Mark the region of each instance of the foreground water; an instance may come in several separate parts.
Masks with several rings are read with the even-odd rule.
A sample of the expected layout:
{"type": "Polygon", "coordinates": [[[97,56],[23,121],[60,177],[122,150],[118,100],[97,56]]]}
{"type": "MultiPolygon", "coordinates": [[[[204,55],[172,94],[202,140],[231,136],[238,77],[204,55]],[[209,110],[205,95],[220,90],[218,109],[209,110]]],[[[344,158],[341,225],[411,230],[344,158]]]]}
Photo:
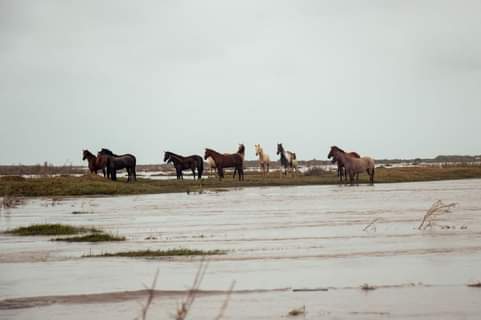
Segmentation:
{"type": "Polygon", "coordinates": [[[237,282],[224,315],[225,319],[278,319],[286,316],[292,308],[306,306],[305,318],[358,319],[386,318],[477,319],[481,310],[481,289],[465,286],[481,280],[481,179],[352,187],[324,186],[256,188],[198,194],[169,194],[121,197],[75,198],[53,202],[49,199],[29,199],[24,206],[0,212],[0,231],[35,223],[65,223],[74,225],[93,226],[127,237],[124,243],[79,244],[51,242],[49,237],[17,237],[0,233],[0,319],[82,319],[90,317],[106,319],[132,319],[140,315],[139,302],[145,302],[144,285],[152,282],[155,272],[159,270],[156,298],[149,311],[149,319],[171,319],[176,307],[192,283],[199,266],[199,258],[138,259],[124,258],[85,258],[84,255],[131,250],[184,248],[228,250],[226,255],[209,257],[208,271],[201,285],[202,290],[191,311],[191,319],[214,319],[220,309],[232,280],[237,282]],[[425,213],[435,200],[459,203],[453,211],[439,217],[434,227],[424,231],[416,229],[425,213]],[[372,291],[364,291],[359,288],[365,283],[378,287],[372,291]],[[374,220],[374,225],[364,230],[374,220]]]}

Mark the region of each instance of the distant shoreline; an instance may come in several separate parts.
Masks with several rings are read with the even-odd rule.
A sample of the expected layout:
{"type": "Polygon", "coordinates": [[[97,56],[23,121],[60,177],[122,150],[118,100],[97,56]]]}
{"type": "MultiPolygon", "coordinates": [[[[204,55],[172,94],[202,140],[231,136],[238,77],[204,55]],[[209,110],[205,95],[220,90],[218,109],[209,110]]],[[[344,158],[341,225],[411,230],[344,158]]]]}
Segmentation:
{"type": "MultiPolygon", "coordinates": [[[[135,183],[129,184],[122,180],[115,182],[110,181],[99,176],[90,175],[74,176],[64,175],[53,177],[26,178],[21,176],[8,176],[0,177],[0,196],[33,197],[116,195],[154,194],[161,193],[184,193],[208,191],[220,192],[227,191],[231,188],[248,187],[279,186],[328,185],[335,185],[340,183],[335,173],[321,170],[303,173],[293,177],[280,177],[279,172],[271,172],[267,178],[256,172],[248,172],[245,177],[245,181],[240,182],[227,175],[223,182],[215,178],[204,178],[201,183],[186,178],[183,182],[172,179],[166,180],[140,179],[135,183]]],[[[481,165],[458,166],[398,167],[376,169],[375,183],[388,183],[411,182],[432,181],[481,178],[481,165]]],[[[362,184],[367,182],[367,175],[361,175],[360,180],[362,184]]]]}

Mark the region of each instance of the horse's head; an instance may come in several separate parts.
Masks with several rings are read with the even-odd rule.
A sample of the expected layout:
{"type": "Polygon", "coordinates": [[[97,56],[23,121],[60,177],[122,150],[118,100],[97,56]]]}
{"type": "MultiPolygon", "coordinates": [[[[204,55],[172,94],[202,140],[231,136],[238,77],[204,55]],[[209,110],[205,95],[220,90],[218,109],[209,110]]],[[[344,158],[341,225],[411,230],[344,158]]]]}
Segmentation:
{"type": "Polygon", "coordinates": [[[260,145],[261,144],[255,144],[254,146],[255,148],[256,156],[258,156],[260,152],[260,148],[261,150],[260,145]]]}
{"type": "Polygon", "coordinates": [[[239,144],[239,147],[237,153],[242,154],[246,153],[245,152],[245,148],[244,144],[239,144]]]}
{"type": "Polygon", "coordinates": [[[207,159],[210,155],[210,150],[209,149],[205,149],[204,160],[208,160],[207,159]]]}
{"type": "Polygon", "coordinates": [[[336,146],[331,146],[331,147],[330,151],[328,155],[328,159],[335,158],[338,153],[344,153],[344,151],[336,146]]]}
{"type": "Polygon", "coordinates": [[[281,143],[278,143],[277,146],[277,155],[281,154],[284,150],[283,151],[283,147],[281,143]]]}
{"type": "Polygon", "coordinates": [[[164,157],[163,161],[165,162],[169,160],[170,160],[170,154],[168,152],[164,152],[164,157]]]}
{"type": "Polygon", "coordinates": [[[82,160],[85,160],[89,158],[95,157],[91,152],[86,149],[84,150],[83,151],[83,156],[82,160]]]}

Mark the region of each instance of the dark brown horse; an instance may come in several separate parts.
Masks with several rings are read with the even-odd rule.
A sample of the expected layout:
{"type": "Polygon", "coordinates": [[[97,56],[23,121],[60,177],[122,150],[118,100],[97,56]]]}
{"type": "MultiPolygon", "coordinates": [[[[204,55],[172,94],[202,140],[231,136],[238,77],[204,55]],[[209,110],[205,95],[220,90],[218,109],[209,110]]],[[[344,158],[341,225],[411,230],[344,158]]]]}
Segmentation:
{"type": "Polygon", "coordinates": [[[97,174],[98,170],[102,170],[103,176],[106,177],[110,177],[110,173],[107,167],[108,163],[108,158],[105,156],[101,156],[97,157],[94,155],[88,150],[83,150],[83,159],[81,160],[88,160],[89,172],[97,174]]]}
{"type": "Polygon", "coordinates": [[[127,182],[132,182],[136,181],[136,158],[134,155],[130,154],[117,155],[108,149],[103,148],[102,150],[98,152],[98,157],[102,156],[106,156],[108,160],[107,168],[110,170],[111,178],[113,181],[117,181],[116,170],[126,169],[128,176],[127,182]]]}
{"type": "MultiPolygon", "coordinates": [[[[244,174],[243,165],[244,155],[240,153],[228,154],[223,154],[219,153],[214,150],[206,148],[204,158],[206,161],[208,157],[212,157],[216,164],[219,177],[220,181],[224,176],[224,168],[234,168],[234,175],[237,171],[239,174],[239,181],[244,180],[244,174]]],[[[239,148],[239,151],[245,151],[245,148],[242,144],[239,148]]]]}
{"type": "MultiPolygon", "coordinates": [[[[347,173],[345,169],[345,166],[342,160],[338,159],[335,157],[330,153],[330,157],[327,158],[331,159],[332,157],[332,164],[337,163],[337,174],[340,180],[340,182],[342,182],[344,178],[347,183],[347,173]]],[[[361,158],[361,156],[356,152],[350,152],[346,153],[343,149],[337,148],[341,151],[345,153],[345,154],[355,158],[361,158]]]]}
{"type": "Polygon", "coordinates": [[[177,180],[183,180],[183,175],[182,171],[184,170],[191,169],[192,171],[194,181],[196,177],[195,171],[197,170],[198,179],[200,180],[202,176],[203,170],[203,160],[201,156],[197,155],[193,155],[185,157],[172,152],[166,151],[164,154],[164,162],[168,163],[172,162],[176,170],[177,180]]]}

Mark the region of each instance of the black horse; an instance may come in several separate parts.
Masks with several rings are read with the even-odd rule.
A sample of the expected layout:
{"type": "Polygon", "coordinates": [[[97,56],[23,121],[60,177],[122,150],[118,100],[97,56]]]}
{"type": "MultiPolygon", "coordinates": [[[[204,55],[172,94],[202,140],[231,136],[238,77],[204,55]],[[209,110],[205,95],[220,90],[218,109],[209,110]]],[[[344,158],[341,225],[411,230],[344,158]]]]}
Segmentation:
{"type": "Polygon", "coordinates": [[[183,180],[183,170],[191,169],[192,171],[194,181],[196,177],[195,170],[197,170],[197,174],[199,181],[202,176],[204,163],[202,157],[197,155],[193,155],[185,157],[172,152],[166,151],[164,154],[164,162],[172,163],[176,169],[177,180],[183,180]]]}
{"type": "Polygon", "coordinates": [[[103,148],[98,153],[98,155],[103,155],[108,157],[107,167],[110,172],[112,181],[117,181],[116,170],[126,169],[128,176],[127,182],[132,182],[136,181],[136,157],[131,154],[126,154],[120,155],[114,154],[110,149],[103,148]]]}

